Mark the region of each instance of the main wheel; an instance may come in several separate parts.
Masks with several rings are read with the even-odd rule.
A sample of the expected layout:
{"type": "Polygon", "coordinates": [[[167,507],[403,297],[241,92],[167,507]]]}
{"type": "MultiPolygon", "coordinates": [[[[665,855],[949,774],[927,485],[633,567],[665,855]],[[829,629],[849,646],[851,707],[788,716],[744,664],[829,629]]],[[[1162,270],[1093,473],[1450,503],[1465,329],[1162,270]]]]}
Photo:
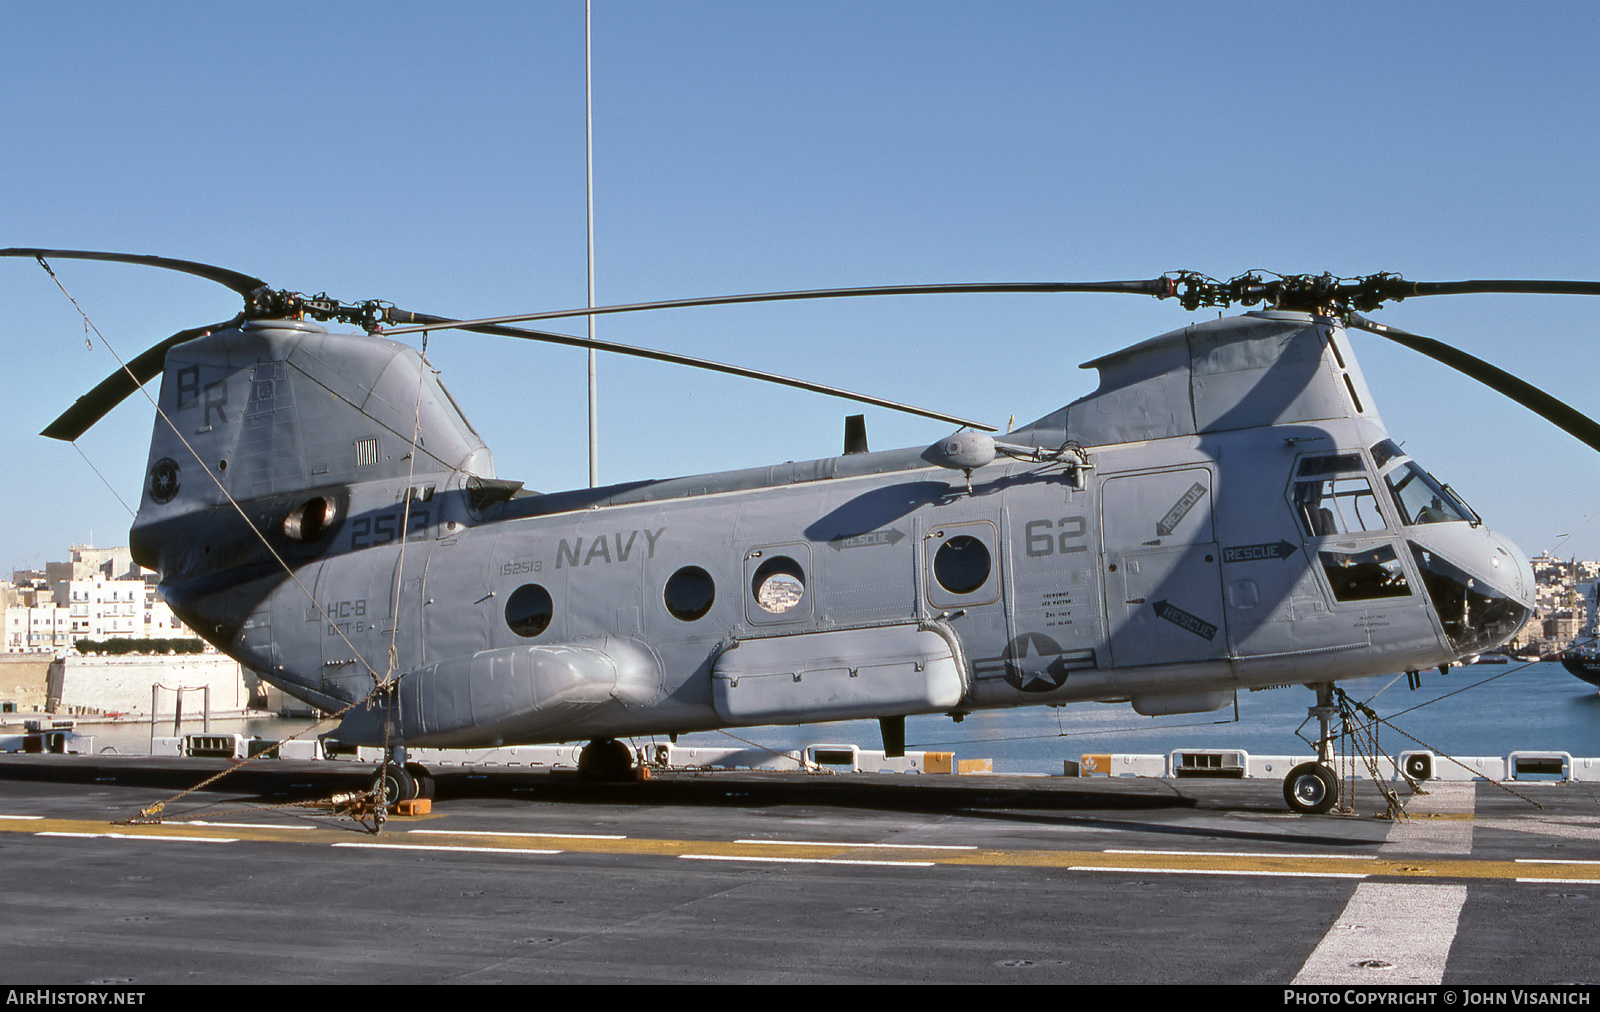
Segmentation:
{"type": "Polygon", "coordinates": [[[613,739],[591,741],[579,754],[579,773],[590,779],[612,781],[630,779],[633,768],[633,753],[627,746],[613,739]]]}
{"type": "Polygon", "coordinates": [[[1283,786],[1283,795],[1288,806],[1294,812],[1305,814],[1322,814],[1332,809],[1338,800],[1338,781],[1333,771],[1326,766],[1316,762],[1307,762],[1294,767],[1285,778],[1283,786]]]}
{"type": "Polygon", "coordinates": [[[416,797],[430,800],[434,798],[436,787],[434,779],[427,769],[418,763],[407,763],[404,768],[414,781],[416,786],[416,797]]]}
{"type": "Polygon", "coordinates": [[[417,783],[414,777],[403,768],[391,765],[376,774],[371,784],[371,789],[375,791],[382,787],[386,804],[392,805],[401,801],[412,800],[418,797],[417,783]]]}

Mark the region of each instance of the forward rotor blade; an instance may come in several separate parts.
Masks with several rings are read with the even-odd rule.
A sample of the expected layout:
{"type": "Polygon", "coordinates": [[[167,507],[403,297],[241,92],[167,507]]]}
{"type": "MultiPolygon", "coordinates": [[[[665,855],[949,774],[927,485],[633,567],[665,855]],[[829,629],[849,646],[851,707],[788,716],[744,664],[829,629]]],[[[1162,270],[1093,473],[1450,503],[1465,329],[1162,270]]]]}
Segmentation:
{"type": "Polygon", "coordinates": [[[79,399],[40,434],[48,437],[73,442],[125,399],[163,371],[166,353],[170,348],[213,331],[237,325],[242,316],[208,326],[178,332],[145,351],[112,374],[79,399]]]}
{"type": "Polygon", "coordinates": [[[1403,282],[1409,290],[1404,297],[1459,294],[1533,294],[1600,295],[1600,282],[1560,280],[1466,280],[1453,282],[1403,282]]]}
{"type": "Polygon", "coordinates": [[[1594,449],[1600,450],[1600,423],[1540,389],[1489,363],[1439,341],[1376,322],[1353,313],[1347,318],[1347,325],[1379,335],[1443,363],[1499,392],[1556,425],[1594,449]]]}
{"type": "Polygon", "coordinates": [[[157,256],[91,251],[24,248],[0,248],[0,257],[16,257],[91,260],[146,265],[185,273],[221,284],[247,298],[258,289],[266,287],[266,281],[218,266],[157,256]]]}
{"type": "Polygon", "coordinates": [[[739,376],[829,395],[989,432],[997,431],[996,427],[949,414],[795,378],[669,352],[563,334],[525,329],[478,321],[458,321],[397,309],[387,310],[386,319],[417,325],[383,331],[385,335],[436,329],[461,329],[474,332],[598,350],[739,376]]]}
{"type": "Polygon", "coordinates": [[[534,313],[398,328],[388,333],[400,334],[455,327],[467,329],[477,326],[541,320],[604,315],[662,309],[784,301],[898,295],[1034,293],[1123,293],[1167,297],[1174,289],[1169,278],[1156,278],[1151,280],[1073,283],[1050,282],[883,286],[761,293],[651,302],[534,313]]]}

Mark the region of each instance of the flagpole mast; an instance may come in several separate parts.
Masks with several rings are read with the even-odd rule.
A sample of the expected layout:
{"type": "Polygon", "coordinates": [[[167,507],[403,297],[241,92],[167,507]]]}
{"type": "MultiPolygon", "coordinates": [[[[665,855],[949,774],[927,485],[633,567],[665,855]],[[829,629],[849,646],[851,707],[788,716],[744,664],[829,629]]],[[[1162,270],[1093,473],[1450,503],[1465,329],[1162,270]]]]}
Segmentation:
{"type": "MultiPolygon", "coordinates": [[[[586,189],[587,193],[587,277],[588,308],[595,307],[594,207],[592,121],[591,0],[585,0],[586,189]]],[[[597,387],[596,352],[591,346],[588,352],[589,481],[590,488],[599,485],[597,387]]],[[[595,337],[595,318],[591,314],[588,319],[588,336],[592,341],[595,337]]]]}

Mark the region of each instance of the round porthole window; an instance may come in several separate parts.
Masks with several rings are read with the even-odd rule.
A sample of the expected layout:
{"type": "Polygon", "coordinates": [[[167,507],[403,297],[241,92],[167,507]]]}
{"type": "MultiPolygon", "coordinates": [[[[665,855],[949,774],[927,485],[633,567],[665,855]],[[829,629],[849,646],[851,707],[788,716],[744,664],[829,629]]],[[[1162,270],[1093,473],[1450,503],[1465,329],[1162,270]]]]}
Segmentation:
{"type": "Polygon", "coordinates": [[[669,578],[664,589],[664,602],[670,614],[681,621],[695,621],[705,616],[711,608],[715,597],[714,583],[710,575],[702,568],[690,566],[679,569],[669,578]]]}
{"type": "Polygon", "coordinates": [[[553,614],[553,602],[548,590],[536,584],[527,584],[520,587],[510,595],[505,608],[505,620],[509,628],[518,635],[525,638],[532,638],[541,634],[550,624],[553,614]]]}
{"type": "Polygon", "coordinates": [[[770,614],[779,615],[785,614],[796,608],[803,598],[805,589],[804,573],[798,563],[786,556],[777,556],[766,561],[757,570],[752,581],[752,593],[758,606],[770,614]]]}
{"type": "Polygon", "coordinates": [[[933,568],[935,577],[941,587],[953,594],[970,594],[980,589],[988,580],[991,570],[991,558],[989,550],[981,540],[968,535],[958,535],[949,539],[940,547],[935,555],[933,568]]]}

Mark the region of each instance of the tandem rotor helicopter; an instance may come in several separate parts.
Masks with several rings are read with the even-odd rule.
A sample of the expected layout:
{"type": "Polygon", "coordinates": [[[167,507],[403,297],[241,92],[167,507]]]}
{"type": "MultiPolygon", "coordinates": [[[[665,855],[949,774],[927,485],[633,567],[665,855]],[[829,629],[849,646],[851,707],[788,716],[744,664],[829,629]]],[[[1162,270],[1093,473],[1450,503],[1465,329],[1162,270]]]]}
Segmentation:
{"type": "Polygon", "coordinates": [[[333,738],[391,749],[381,777],[392,799],[428,790],[427,770],[405,761],[405,747],[474,747],[588,740],[580,765],[594,776],[625,776],[634,760],[620,737],[876,717],[889,755],[903,751],[905,716],[1084,701],[1128,702],[1143,715],[1215,711],[1243,688],[1302,683],[1316,690],[1320,759],[1289,771],[1283,793],[1292,810],[1324,813],[1338,800],[1328,726],[1335,681],[1455,663],[1509,640],[1533,612],[1535,584],[1527,557],[1390,439],[1347,339],[1347,327],[1378,333],[1469,374],[1600,449],[1600,425],[1539,390],[1457,349],[1362,317],[1385,302],[1427,295],[1502,292],[1600,295],[1600,283],[1528,281],[1409,282],[1396,275],[1208,278],[1183,272],[1140,281],[858,288],[710,298],[464,321],[274,290],[262,280],[222,268],[154,256],[14,247],[0,256],[113,261],[174,269],[225,284],[246,301],[238,317],[174,334],[117,370],[43,432],[72,441],[152,377],[163,376],[142,499],[129,539],[135,561],[159,573],[162,596],[189,627],[287,693],[343,717],[333,738]],[[1116,292],[1176,299],[1185,307],[1263,306],[1244,315],[1193,324],[1096,359],[1098,389],[1000,437],[964,419],[719,363],[510,325],[533,320],[737,302],[959,292],[1116,292]],[[961,424],[959,431],[926,447],[869,452],[863,428],[848,423],[841,457],[539,495],[496,475],[491,454],[419,351],[390,337],[442,327],[614,351],[796,385],[961,424]],[[355,324],[363,333],[331,333],[313,320],[355,324]]]}

